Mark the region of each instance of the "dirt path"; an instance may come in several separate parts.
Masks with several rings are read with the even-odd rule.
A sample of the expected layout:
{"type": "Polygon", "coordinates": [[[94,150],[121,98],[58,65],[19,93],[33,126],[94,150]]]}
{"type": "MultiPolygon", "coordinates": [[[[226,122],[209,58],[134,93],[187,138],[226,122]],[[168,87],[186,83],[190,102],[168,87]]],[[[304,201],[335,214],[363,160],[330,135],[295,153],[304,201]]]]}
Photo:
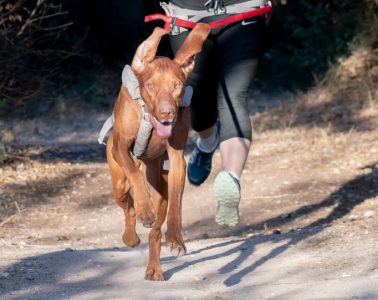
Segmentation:
{"type": "Polygon", "coordinates": [[[213,171],[208,181],[199,188],[186,184],[184,195],[184,237],[187,242],[188,255],[175,260],[166,250],[162,252],[163,267],[167,281],[163,283],[148,282],[143,280],[147,251],[146,245],[148,230],[138,227],[142,242],[138,249],[129,249],[123,246],[120,239],[123,227],[122,211],[113,204],[109,175],[104,156],[104,148],[96,144],[97,132],[107,115],[94,111],[76,112],[69,117],[45,117],[31,120],[5,121],[5,125],[14,131],[18,145],[28,144],[33,151],[32,159],[0,169],[0,299],[176,299],[269,299],[378,299],[378,168],[378,130],[338,133],[322,128],[289,127],[285,129],[256,133],[253,147],[242,180],[241,223],[233,229],[216,226],[214,219],[215,207],[212,193],[212,183],[220,164],[219,152],[215,154],[213,171]]]}

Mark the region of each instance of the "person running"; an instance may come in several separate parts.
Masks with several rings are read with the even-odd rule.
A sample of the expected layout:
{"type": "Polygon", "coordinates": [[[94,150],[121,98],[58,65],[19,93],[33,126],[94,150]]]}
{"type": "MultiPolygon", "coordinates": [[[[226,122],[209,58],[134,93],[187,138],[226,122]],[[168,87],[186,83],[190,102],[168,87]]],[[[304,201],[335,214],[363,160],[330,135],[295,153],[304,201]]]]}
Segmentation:
{"type": "MultiPolygon", "coordinates": [[[[194,91],[191,106],[191,126],[198,134],[195,147],[190,157],[187,170],[189,182],[194,185],[201,185],[210,174],[212,166],[212,158],[216,149],[220,146],[221,162],[222,169],[215,178],[213,188],[217,204],[216,223],[220,225],[235,226],[239,221],[239,204],[241,196],[240,178],[248,156],[252,139],[252,129],[248,107],[248,91],[253,81],[259,58],[264,50],[266,31],[266,16],[257,16],[213,29],[205,43],[202,52],[197,55],[195,68],[189,77],[188,84],[192,86],[194,91]]],[[[174,16],[197,22],[209,23],[215,21],[223,20],[231,15],[233,11],[248,11],[267,5],[266,1],[225,0],[221,1],[213,0],[171,0],[169,4],[163,4],[164,11],[174,16]]],[[[178,50],[188,33],[188,29],[176,27],[172,31],[170,37],[171,46],[174,52],[178,50]]]]}

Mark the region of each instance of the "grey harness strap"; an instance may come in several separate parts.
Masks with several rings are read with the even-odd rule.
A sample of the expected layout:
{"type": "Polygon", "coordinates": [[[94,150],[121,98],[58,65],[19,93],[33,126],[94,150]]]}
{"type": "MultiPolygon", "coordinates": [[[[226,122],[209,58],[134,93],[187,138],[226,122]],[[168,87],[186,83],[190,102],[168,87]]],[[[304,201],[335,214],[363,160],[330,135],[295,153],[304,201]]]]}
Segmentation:
{"type": "MultiPolygon", "coordinates": [[[[138,101],[141,106],[142,112],[142,117],[140,121],[140,124],[134,146],[131,152],[137,157],[141,156],[145,151],[150,138],[153,127],[149,119],[148,114],[148,110],[140,94],[139,83],[137,79],[130,66],[126,65],[123,70],[122,75],[122,83],[128,90],[132,98],[138,101]]],[[[113,126],[114,122],[114,111],[111,116],[105,121],[99,134],[98,140],[99,144],[107,145],[104,141],[106,136],[110,131],[113,126]]],[[[186,86],[185,91],[183,97],[181,101],[180,107],[189,107],[193,93],[193,90],[191,86],[186,86]]]]}
{"type": "Polygon", "coordinates": [[[148,115],[148,111],[143,100],[140,98],[138,99],[137,99],[141,106],[143,115],[140,121],[140,124],[135,142],[132,151],[131,151],[134,156],[138,157],[142,155],[145,151],[150,138],[153,127],[149,119],[148,115]]]}
{"type": "MultiPolygon", "coordinates": [[[[132,98],[133,99],[138,101],[141,106],[142,112],[142,116],[136,139],[132,150],[132,154],[137,157],[141,156],[144,152],[148,143],[153,127],[148,117],[148,111],[146,106],[140,94],[139,83],[137,79],[130,66],[126,65],[123,70],[122,75],[122,83],[128,90],[132,98]]],[[[108,132],[110,131],[114,124],[114,111],[111,116],[106,120],[100,132],[98,140],[99,144],[105,144],[104,140],[108,132]]]]}
{"type": "MultiPolygon", "coordinates": [[[[147,112],[148,113],[146,108],[144,102],[141,97],[139,87],[139,83],[130,66],[126,64],[122,72],[122,83],[127,89],[133,99],[138,100],[142,107],[144,117],[147,112]]],[[[114,111],[112,114],[104,123],[99,134],[98,140],[99,144],[107,145],[104,141],[106,136],[110,131],[114,124],[114,111]]]]}
{"type": "Polygon", "coordinates": [[[107,134],[111,129],[113,127],[114,121],[114,112],[111,113],[113,114],[109,117],[107,119],[104,123],[100,131],[98,139],[99,144],[101,144],[106,145],[106,143],[104,141],[107,134]]]}

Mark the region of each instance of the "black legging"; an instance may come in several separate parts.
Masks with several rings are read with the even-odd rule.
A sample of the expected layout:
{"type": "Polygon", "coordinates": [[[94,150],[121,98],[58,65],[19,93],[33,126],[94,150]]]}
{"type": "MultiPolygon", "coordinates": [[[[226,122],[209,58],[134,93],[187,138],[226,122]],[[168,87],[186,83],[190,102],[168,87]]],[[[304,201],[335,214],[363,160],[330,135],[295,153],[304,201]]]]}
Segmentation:
{"type": "MultiPolygon", "coordinates": [[[[265,22],[263,18],[254,18],[226,26],[212,32],[204,44],[202,52],[197,55],[195,67],[188,80],[188,84],[192,86],[194,90],[191,107],[191,126],[196,131],[202,131],[214,125],[218,117],[221,124],[221,141],[236,137],[252,140],[252,131],[247,102],[249,88],[253,80],[257,65],[258,59],[264,47],[265,37],[265,22]]],[[[171,45],[175,53],[178,49],[189,32],[185,32],[178,35],[170,36],[171,45]]],[[[220,19],[225,16],[219,16],[202,19],[205,23],[220,19]]]]}

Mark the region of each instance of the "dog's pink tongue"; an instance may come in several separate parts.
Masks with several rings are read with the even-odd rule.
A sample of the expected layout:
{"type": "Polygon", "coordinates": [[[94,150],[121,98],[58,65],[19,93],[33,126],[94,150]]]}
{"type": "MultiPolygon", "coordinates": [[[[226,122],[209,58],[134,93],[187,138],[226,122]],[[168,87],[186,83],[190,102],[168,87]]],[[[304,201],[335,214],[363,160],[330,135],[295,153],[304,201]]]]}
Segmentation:
{"type": "Polygon", "coordinates": [[[172,123],[167,124],[163,124],[158,121],[153,117],[154,120],[153,121],[154,129],[155,127],[158,136],[162,138],[167,138],[171,136],[172,130],[172,123]]]}

